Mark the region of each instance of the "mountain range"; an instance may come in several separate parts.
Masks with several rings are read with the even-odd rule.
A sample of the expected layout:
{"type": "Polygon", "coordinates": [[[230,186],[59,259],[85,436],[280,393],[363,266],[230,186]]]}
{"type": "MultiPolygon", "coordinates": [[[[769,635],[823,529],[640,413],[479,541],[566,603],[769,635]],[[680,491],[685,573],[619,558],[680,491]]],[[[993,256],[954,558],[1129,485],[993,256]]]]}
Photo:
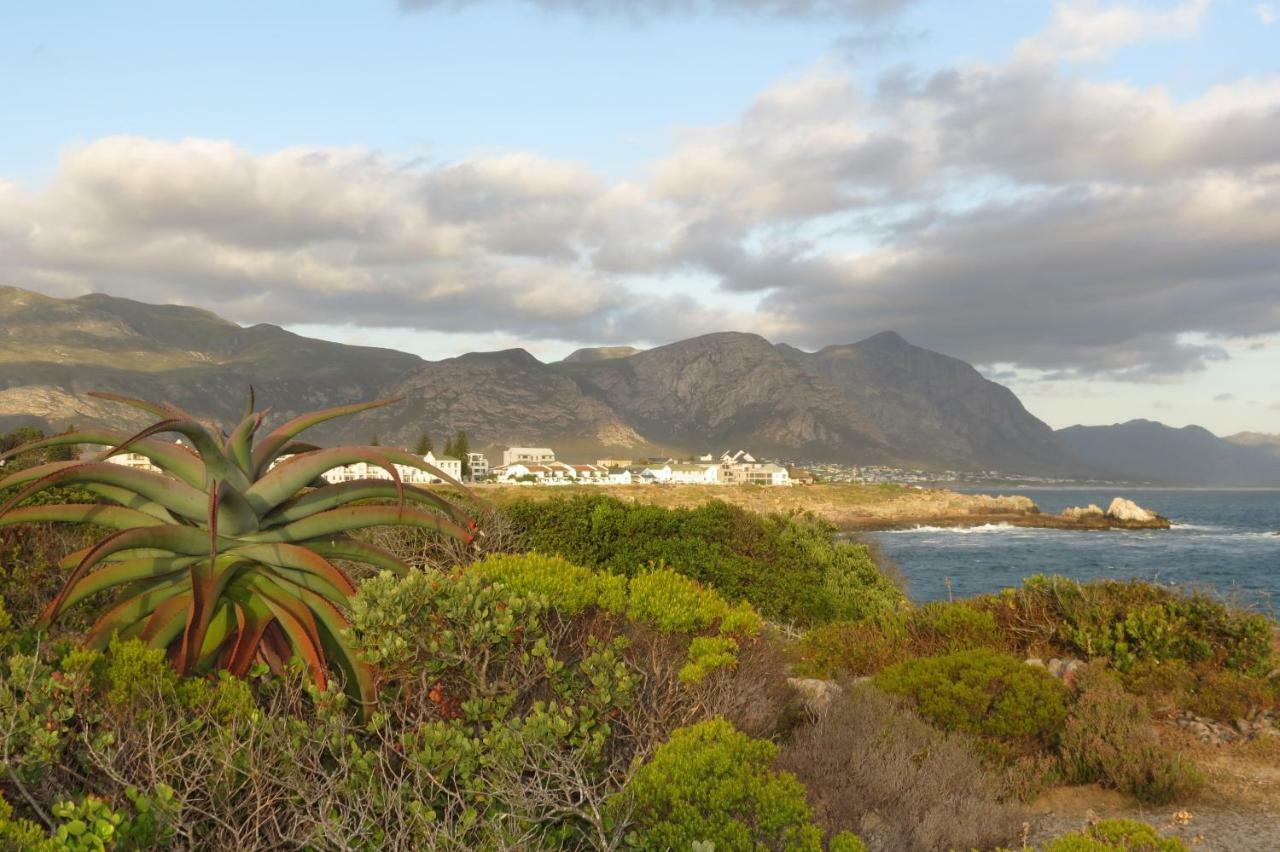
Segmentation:
{"type": "Polygon", "coordinates": [[[0,429],[29,424],[51,429],[95,423],[144,424],[126,408],[86,396],[86,391],[103,390],[173,402],[199,415],[225,421],[239,417],[250,384],[278,418],[329,405],[388,396],[404,397],[399,404],[333,423],[321,439],[412,445],[424,431],[440,439],[458,429],[466,430],[472,446],[493,450],[506,445],[552,446],[568,458],[750,448],[753,452],[797,460],[1119,478],[1189,484],[1280,485],[1280,452],[1262,436],[1221,439],[1197,427],[1177,430],[1147,421],[1055,431],[1027,411],[1013,392],[957,359],[913,345],[892,331],[811,353],[746,333],[721,332],[642,351],[629,347],[582,349],[557,363],[544,363],[522,349],[470,354],[434,362],[390,349],[354,346],[307,338],[270,325],[240,326],[199,308],[150,305],[100,294],[60,300],[17,288],[0,288],[0,429]]]}

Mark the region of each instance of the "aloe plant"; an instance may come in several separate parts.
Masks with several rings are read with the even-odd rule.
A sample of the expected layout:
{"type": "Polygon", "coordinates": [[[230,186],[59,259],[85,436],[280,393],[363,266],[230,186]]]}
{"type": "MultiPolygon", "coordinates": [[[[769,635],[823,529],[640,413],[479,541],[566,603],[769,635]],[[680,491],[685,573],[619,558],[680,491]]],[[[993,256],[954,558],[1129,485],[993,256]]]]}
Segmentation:
{"type": "Polygon", "coordinates": [[[349,535],[353,530],[382,525],[412,525],[472,541],[476,524],[458,507],[434,492],[402,483],[396,464],[426,471],[462,489],[459,483],[418,456],[386,447],[344,446],[325,449],[295,440],[304,430],[326,421],[389,404],[394,398],[343,406],[298,416],[256,440],[269,411],[255,411],[252,391],[244,416],[230,433],[209,427],[176,406],[99,393],[92,396],[132,405],[161,419],[134,435],[104,428],[70,432],[25,444],[0,457],[71,444],[107,447],[90,460],[55,462],[25,469],[0,480],[0,489],[19,488],[0,509],[0,526],[32,522],[91,523],[114,530],[95,544],[64,557],[67,581],[39,617],[37,626],[46,627],[75,604],[110,589],[119,592],[87,632],[86,643],[101,649],[115,636],[138,639],[165,650],[177,672],[193,675],[221,668],[242,677],[256,660],[277,668],[296,655],[304,661],[316,683],[323,687],[335,670],[342,674],[348,691],[366,706],[375,696],[374,671],[353,652],[344,634],[353,581],[331,560],[345,560],[403,573],[410,568],[390,553],[349,535]],[[100,497],[105,503],[18,506],[33,495],[53,487],[73,484],[100,497]],[[392,477],[328,484],[321,475],[330,468],[358,462],[378,465],[392,477]],[[162,472],[130,469],[106,460],[124,451],[141,454],[162,472]],[[187,445],[154,436],[179,435],[187,445]]]}

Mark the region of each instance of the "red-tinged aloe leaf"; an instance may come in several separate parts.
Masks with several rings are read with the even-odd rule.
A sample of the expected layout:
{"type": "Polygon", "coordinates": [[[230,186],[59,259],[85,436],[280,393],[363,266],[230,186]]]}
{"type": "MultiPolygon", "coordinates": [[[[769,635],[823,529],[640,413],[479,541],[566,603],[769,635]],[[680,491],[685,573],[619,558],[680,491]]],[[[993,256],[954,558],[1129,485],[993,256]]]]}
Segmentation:
{"type": "Polygon", "coordinates": [[[102,392],[94,391],[87,394],[92,397],[121,403],[147,412],[162,418],[172,418],[196,420],[196,417],[183,409],[169,402],[155,403],[137,398],[110,392],[102,392]]]}
{"type": "Polygon", "coordinates": [[[173,577],[161,579],[137,590],[132,590],[99,617],[86,635],[85,642],[89,647],[101,650],[105,648],[115,634],[124,632],[127,628],[150,615],[159,605],[176,596],[189,594],[189,585],[184,574],[180,574],[173,577]]]}
{"type": "Polygon", "coordinates": [[[279,622],[272,615],[263,632],[259,646],[259,650],[263,661],[267,663],[274,675],[280,675],[284,670],[285,664],[293,657],[293,652],[285,633],[279,622]]]}
{"type": "Polygon", "coordinates": [[[360,703],[362,717],[376,699],[376,686],[372,668],[366,664],[349,644],[344,634],[351,625],[338,608],[318,594],[305,588],[297,589],[297,594],[314,615],[319,631],[321,642],[328,660],[342,672],[348,693],[354,692],[360,703]]]}
{"type": "Polygon", "coordinates": [[[369,543],[345,537],[340,538],[318,539],[299,542],[299,545],[331,560],[338,559],[366,564],[402,576],[407,574],[412,570],[411,566],[387,551],[369,543]]]}
{"type": "Polygon", "coordinates": [[[229,601],[220,600],[204,636],[204,640],[192,667],[193,671],[198,674],[208,671],[213,665],[223,648],[233,636],[238,627],[235,612],[229,601]]]}
{"type": "Polygon", "coordinates": [[[86,490],[105,498],[125,507],[135,509],[163,523],[170,524],[177,524],[180,520],[164,507],[139,495],[134,492],[115,486],[98,483],[85,483],[81,486],[86,490]]]}
{"type": "Polygon", "coordinates": [[[347,576],[322,556],[302,546],[284,543],[240,545],[229,551],[228,555],[269,565],[287,568],[315,575],[342,590],[345,595],[355,594],[355,587],[347,576]]]}
{"type": "MultiPolygon", "coordinates": [[[[155,465],[196,487],[203,487],[205,479],[204,468],[197,456],[184,446],[152,439],[132,443],[130,450],[146,457],[155,465]]],[[[129,434],[118,430],[92,429],[60,434],[22,445],[0,455],[0,462],[21,453],[58,446],[77,445],[88,445],[113,447],[129,439],[129,434]]],[[[99,457],[99,461],[105,461],[107,457],[99,457]]]]}
{"type": "Polygon", "coordinates": [[[51,474],[76,467],[84,463],[77,461],[65,461],[42,464],[23,469],[0,479],[0,491],[37,481],[51,474]]]}
{"type": "Polygon", "coordinates": [[[123,507],[92,504],[62,504],[25,507],[9,510],[0,516],[0,527],[29,523],[87,523],[119,530],[128,530],[143,526],[156,525],[156,519],[138,510],[123,507]]]}
{"type": "Polygon", "coordinates": [[[380,479],[362,479],[325,486],[288,501],[263,518],[261,525],[264,529],[289,523],[325,511],[359,501],[374,499],[391,500],[402,496],[405,502],[427,505],[446,513],[457,523],[465,526],[471,519],[462,509],[434,492],[411,485],[404,485],[402,492],[398,492],[393,483],[380,479]]]}
{"type": "Polygon", "coordinates": [[[205,468],[207,477],[230,482],[239,490],[243,490],[249,486],[249,476],[234,464],[224,452],[219,442],[204,425],[194,419],[171,418],[152,424],[103,454],[108,456],[128,451],[134,441],[145,439],[157,434],[170,433],[178,434],[189,440],[199,456],[205,468]]]}
{"type": "Polygon", "coordinates": [[[241,537],[244,541],[259,542],[298,542],[346,533],[356,529],[380,526],[410,526],[443,533],[465,542],[473,541],[474,536],[466,530],[434,513],[429,513],[410,508],[403,509],[392,506],[356,506],[340,508],[320,513],[285,526],[241,537]]]}
{"type": "Polygon", "coordinates": [[[65,601],[75,583],[101,561],[112,554],[140,548],[155,548],[166,550],[175,555],[200,556],[207,546],[207,538],[204,532],[191,527],[168,525],[123,530],[107,537],[89,550],[67,579],[60,591],[41,614],[37,621],[37,626],[47,627],[65,607],[65,601]]]}
{"type": "MultiPolygon", "coordinates": [[[[0,509],[0,515],[34,494],[54,486],[81,482],[111,485],[128,490],[163,506],[171,512],[184,518],[198,521],[204,518],[206,507],[206,496],[203,492],[165,475],[128,468],[110,462],[89,462],[71,464],[43,475],[26,485],[0,509]]],[[[23,476],[24,471],[9,479],[23,476]]]]}
{"type": "Polygon", "coordinates": [[[256,401],[256,395],[254,387],[251,384],[248,389],[248,394],[247,403],[242,417],[246,418],[254,413],[256,401]]]}
{"type": "Polygon", "coordinates": [[[229,588],[228,594],[234,603],[238,629],[234,642],[226,658],[225,666],[230,673],[238,677],[245,675],[259,651],[264,639],[264,634],[274,618],[266,605],[250,593],[229,588]]]}
{"type": "Polygon", "coordinates": [[[258,593],[263,601],[271,611],[293,650],[309,668],[316,683],[322,689],[327,685],[326,668],[323,649],[314,617],[309,609],[278,584],[263,574],[254,572],[247,577],[246,585],[258,593]]]}
{"type": "Polygon", "coordinates": [[[183,571],[196,561],[198,557],[166,557],[162,558],[141,558],[106,564],[78,580],[68,592],[64,607],[69,608],[84,599],[112,587],[147,579],[164,579],[183,571]]]}
{"type": "Polygon", "coordinates": [[[434,476],[461,493],[469,497],[474,497],[471,491],[464,485],[437,466],[427,463],[423,457],[403,450],[392,448],[384,448],[383,453],[394,463],[420,470],[434,476]]]}
{"type": "MultiPolygon", "coordinates": [[[[135,548],[130,550],[113,553],[100,560],[99,564],[108,564],[135,559],[152,558],[169,558],[175,555],[171,552],[166,550],[154,548],[135,548]]],[[[92,550],[93,545],[71,553],[59,560],[59,568],[63,570],[71,570],[77,567],[87,554],[92,550]]]]}
{"type": "Polygon", "coordinates": [[[185,592],[159,603],[149,616],[138,637],[142,642],[166,649],[182,631],[184,625],[189,622],[191,599],[190,594],[185,592]]]}
{"type": "Polygon", "coordinates": [[[349,606],[350,596],[337,587],[317,575],[311,574],[298,570],[277,566],[257,565],[254,570],[264,572],[269,574],[280,583],[288,583],[319,595],[336,606],[343,607],[349,606]]]}
{"type": "Polygon", "coordinates": [[[258,474],[261,475],[269,464],[277,457],[278,451],[304,431],[326,421],[389,405],[401,401],[404,397],[393,397],[326,409],[302,415],[286,422],[264,437],[255,450],[253,455],[258,474]]]}
{"type": "Polygon", "coordinates": [[[379,447],[343,446],[295,456],[285,461],[265,474],[246,491],[244,496],[261,518],[286,501],[294,497],[300,489],[306,486],[327,471],[343,465],[361,462],[374,464],[386,471],[398,488],[402,488],[399,472],[379,447]]]}
{"type": "Polygon", "coordinates": [[[225,442],[225,453],[247,477],[254,477],[254,472],[251,447],[252,436],[262,421],[262,415],[249,411],[230,434],[225,442]]]}
{"type": "Polygon", "coordinates": [[[191,618],[187,621],[176,657],[177,669],[184,674],[190,673],[203,644],[206,631],[217,605],[220,576],[225,577],[225,572],[220,572],[218,562],[218,519],[219,483],[215,481],[209,491],[208,526],[207,534],[209,558],[193,563],[189,568],[192,593],[191,618]]]}

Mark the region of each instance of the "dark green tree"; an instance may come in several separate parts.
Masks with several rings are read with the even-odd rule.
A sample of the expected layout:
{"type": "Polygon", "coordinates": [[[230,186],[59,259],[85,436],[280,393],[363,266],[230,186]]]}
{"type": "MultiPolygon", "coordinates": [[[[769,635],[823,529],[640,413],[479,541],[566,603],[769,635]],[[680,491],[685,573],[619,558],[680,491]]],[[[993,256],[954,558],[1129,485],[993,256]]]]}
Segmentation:
{"type": "Polygon", "coordinates": [[[469,453],[469,445],[465,430],[458,429],[452,444],[453,448],[452,454],[461,460],[461,472],[464,478],[470,476],[470,466],[468,457],[469,453]]]}
{"type": "Polygon", "coordinates": [[[424,456],[433,451],[433,442],[428,432],[422,432],[415,448],[415,455],[424,456]]]}

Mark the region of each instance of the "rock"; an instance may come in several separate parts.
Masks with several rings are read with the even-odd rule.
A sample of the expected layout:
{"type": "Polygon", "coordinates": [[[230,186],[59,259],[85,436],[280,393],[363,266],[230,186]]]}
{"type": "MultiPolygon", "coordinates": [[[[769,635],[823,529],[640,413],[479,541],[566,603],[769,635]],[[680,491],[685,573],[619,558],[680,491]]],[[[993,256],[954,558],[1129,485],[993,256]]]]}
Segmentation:
{"type": "Polygon", "coordinates": [[[1041,668],[1046,668],[1046,665],[1042,658],[1028,658],[1024,661],[1026,665],[1041,668]]]}
{"type": "Polygon", "coordinates": [[[1156,521],[1159,517],[1154,513],[1142,508],[1132,501],[1121,497],[1116,497],[1106,511],[1106,516],[1111,519],[1126,522],[1146,523],[1156,521]]]}
{"type": "Polygon", "coordinates": [[[815,717],[821,717],[830,709],[831,705],[843,695],[843,688],[835,682],[812,678],[788,678],[787,682],[799,695],[803,701],[806,710],[815,717]]]}
{"type": "Polygon", "coordinates": [[[1060,517],[1068,520],[1081,521],[1079,520],[1093,519],[1102,520],[1105,516],[1104,511],[1100,507],[1095,504],[1091,504],[1086,507],[1071,507],[1064,510],[1060,513],[1060,517]]]}

